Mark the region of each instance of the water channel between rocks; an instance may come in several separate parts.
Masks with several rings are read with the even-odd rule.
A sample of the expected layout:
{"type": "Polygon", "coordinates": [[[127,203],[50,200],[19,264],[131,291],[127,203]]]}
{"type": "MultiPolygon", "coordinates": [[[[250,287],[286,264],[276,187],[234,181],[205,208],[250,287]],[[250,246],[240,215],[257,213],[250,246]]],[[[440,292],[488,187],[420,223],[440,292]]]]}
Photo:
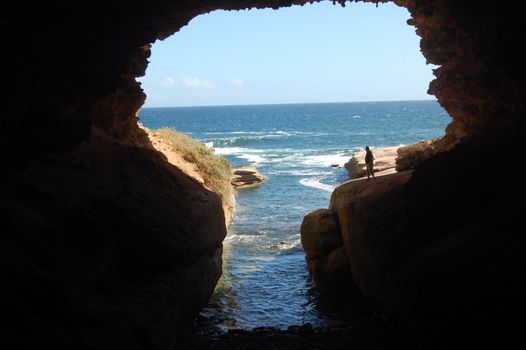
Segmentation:
{"type": "Polygon", "coordinates": [[[234,167],[252,165],[269,178],[261,186],[239,192],[237,198],[237,213],[224,242],[223,275],[210,302],[201,313],[196,323],[198,331],[213,332],[269,326],[284,329],[290,326],[309,323],[316,327],[331,327],[344,323],[370,317],[372,312],[363,300],[348,300],[335,302],[333,298],[318,295],[309,276],[300,240],[299,229],[304,216],[314,210],[328,206],[331,193],[335,187],[349,179],[343,165],[354,153],[366,146],[374,147],[393,146],[412,143],[441,136],[451,117],[434,101],[400,101],[391,102],[312,104],[169,108],[144,108],[140,114],[141,121],[147,128],[172,127],[208,144],[215,149],[216,154],[226,157],[234,167]]]}

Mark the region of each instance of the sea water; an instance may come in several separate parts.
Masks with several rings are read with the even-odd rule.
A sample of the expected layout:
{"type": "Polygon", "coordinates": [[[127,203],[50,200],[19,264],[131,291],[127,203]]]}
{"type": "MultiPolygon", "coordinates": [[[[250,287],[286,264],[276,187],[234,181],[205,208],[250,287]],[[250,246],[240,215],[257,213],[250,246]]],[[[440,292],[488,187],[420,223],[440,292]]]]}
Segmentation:
{"type": "Polygon", "coordinates": [[[262,326],[270,326],[279,328],[308,323],[320,327],[333,324],[339,320],[338,313],[322,306],[309,275],[300,240],[299,229],[304,216],[314,210],[327,207],[333,189],[349,179],[347,172],[343,166],[355,152],[362,150],[365,146],[376,147],[405,145],[442,136],[451,118],[436,101],[399,101],[383,102],[195,107],[159,108],[143,108],[140,112],[140,119],[147,128],[173,127],[214,148],[216,154],[227,158],[233,166],[254,165],[269,179],[257,188],[240,191],[237,196],[237,214],[229,229],[224,244],[223,275],[208,306],[200,313],[206,327],[223,329],[249,329],[262,326]]]}

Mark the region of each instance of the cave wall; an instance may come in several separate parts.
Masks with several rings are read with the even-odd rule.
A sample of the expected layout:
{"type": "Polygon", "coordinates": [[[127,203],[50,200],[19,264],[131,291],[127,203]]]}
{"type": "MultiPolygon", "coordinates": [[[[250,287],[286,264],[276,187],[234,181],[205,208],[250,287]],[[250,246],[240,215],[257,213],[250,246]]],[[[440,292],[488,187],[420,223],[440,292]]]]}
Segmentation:
{"type": "Polygon", "coordinates": [[[0,316],[0,348],[5,349],[162,349],[174,343],[191,324],[194,317],[210,297],[221,274],[222,260],[222,241],[227,234],[220,196],[207,190],[199,183],[168,163],[163,156],[151,149],[126,145],[99,133],[93,139],[72,151],[40,158],[3,176],[0,195],[1,240],[0,251],[0,273],[2,277],[0,304],[3,311],[0,316]]]}
{"type": "MultiPolygon", "coordinates": [[[[220,273],[220,243],[225,234],[223,216],[217,197],[190,181],[156,154],[129,141],[141,139],[135,114],[146,98],[135,78],[144,75],[151,43],[176,32],[194,17],[217,9],[272,8],[309,3],[305,1],[228,0],[184,1],[99,0],[67,2],[2,4],[1,38],[7,51],[0,55],[7,94],[1,116],[0,148],[2,176],[0,191],[2,236],[1,265],[6,287],[2,288],[3,322],[11,325],[1,333],[3,344],[55,348],[168,348],[210,295],[220,273]],[[119,231],[134,232],[128,238],[119,231]]],[[[524,17],[515,1],[394,0],[396,4],[407,7],[413,17],[411,21],[421,38],[421,50],[428,62],[440,65],[429,88],[453,118],[442,145],[449,155],[432,158],[414,172],[404,199],[416,227],[421,227],[420,215],[439,224],[423,241],[432,242],[442,231],[468,223],[460,203],[470,208],[470,222],[476,223],[499,205],[513,210],[499,210],[490,231],[502,245],[500,258],[522,246],[509,223],[520,222],[523,185],[507,181],[501,192],[496,189],[486,197],[481,190],[487,185],[487,155],[499,159],[502,149],[507,166],[522,153],[520,143],[524,135],[525,70],[520,53],[523,41],[520,28],[524,17]],[[440,221],[432,209],[443,208],[449,203],[457,203],[449,221],[440,221]],[[499,228],[498,219],[507,222],[499,228]],[[470,167],[462,167],[468,158],[470,167]]],[[[498,276],[503,265],[491,265],[492,275],[498,276]]],[[[483,265],[474,265],[483,276],[483,265]]],[[[511,259],[518,267],[523,260],[511,259]]],[[[502,282],[510,282],[511,271],[502,282]]],[[[490,249],[487,244],[478,249],[490,249]]]]}

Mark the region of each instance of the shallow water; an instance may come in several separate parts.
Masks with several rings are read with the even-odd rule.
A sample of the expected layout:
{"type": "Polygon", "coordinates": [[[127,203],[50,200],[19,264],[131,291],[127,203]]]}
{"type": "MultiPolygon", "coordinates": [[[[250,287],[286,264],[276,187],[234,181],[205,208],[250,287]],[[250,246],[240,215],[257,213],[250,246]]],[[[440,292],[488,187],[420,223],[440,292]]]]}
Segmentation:
{"type": "Polygon", "coordinates": [[[321,327],[334,325],[348,317],[349,312],[358,317],[368,310],[360,310],[360,303],[350,303],[345,313],[331,307],[331,300],[318,296],[309,277],[299,235],[299,229],[304,216],[314,210],[327,207],[332,189],[348,179],[347,171],[341,166],[357,151],[365,147],[396,146],[442,136],[451,117],[434,101],[400,101],[389,102],[202,107],[172,108],[146,108],[140,111],[140,119],[146,127],[153,128],[168,126],[187,133],[213,147],[216,153],[229,159],[233,166],[253,165],[269,179],[258,188],[238,192],[237,201],[237,213],[224,244],[224,273],[209,304],[201,314],[199,324],[208,329],[249,329],[261,326],[272,326],[280,328],[306,323],[321,327]]]}

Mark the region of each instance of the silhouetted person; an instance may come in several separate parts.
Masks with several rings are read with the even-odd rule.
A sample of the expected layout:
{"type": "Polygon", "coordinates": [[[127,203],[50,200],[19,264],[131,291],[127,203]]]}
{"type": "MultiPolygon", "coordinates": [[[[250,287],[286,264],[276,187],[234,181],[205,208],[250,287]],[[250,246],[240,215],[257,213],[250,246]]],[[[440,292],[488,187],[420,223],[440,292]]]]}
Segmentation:
{"type": "Polygon", "coordinates": [[[366,150],[365,161],[367,173],[367,177],[369,181],[371,174],[373,178],[375,178],[374,171],[374,160],[375,158],[372,152],[369,148],[370,147],[366,146],[365,149],[366,150]]]}

